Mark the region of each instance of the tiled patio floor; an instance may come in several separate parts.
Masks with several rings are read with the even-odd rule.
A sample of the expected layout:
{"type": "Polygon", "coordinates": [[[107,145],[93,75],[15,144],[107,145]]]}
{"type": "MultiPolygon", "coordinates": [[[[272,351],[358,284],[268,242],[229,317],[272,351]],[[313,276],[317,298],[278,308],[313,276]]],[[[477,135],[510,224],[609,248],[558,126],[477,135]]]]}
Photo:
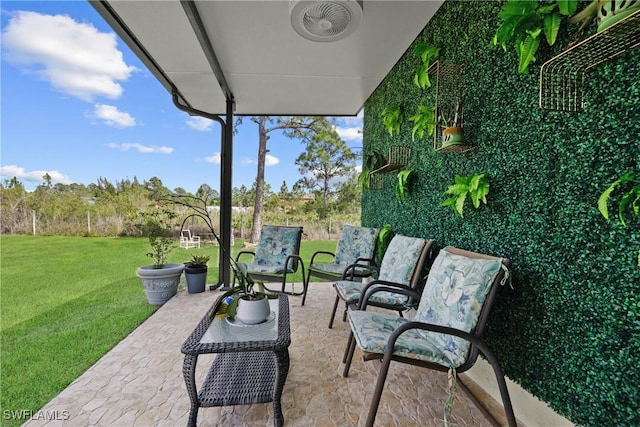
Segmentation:
{"type": "MultiPolygon", "coordinates": [[[[218,291],[190,294],[183,290],[134,331],[42,409],[45,414],[68,412],[69,418],[64,421],[28,421],[26,426],[182,426],[186,425],[190,405],[182,375],[183,356],[180,351],[181,346],[218,295],[218,291]]],[[[348,379],[343,377],[341,360],[348,334],[348,326],[338,319],[331,330],[327,326],[335,294],[330,284],[311,283],[305,306],[301,306],[301,297],[290,297],[292,343],[290,349],[291,366],[282,397],[282,403],[286,426],[364,426],[379,363],[374,361],[364,363],[357,349],[348,379]]],[[[448,395],[446,374],[392,363],[376,421],[379,426],[443,426],[443,403],[448,395]]],[[[256,426],[273,425],[273,408],[271,403],[245,406],[199,409],[198,426],[256,426]]],[[[489,426],[489,422],[460,389],[450,425],[463,426],[489,426]]],[[[203,362],[212,358],[199,357],[198,374],[202,379],[206,373],[203,362]]]]}

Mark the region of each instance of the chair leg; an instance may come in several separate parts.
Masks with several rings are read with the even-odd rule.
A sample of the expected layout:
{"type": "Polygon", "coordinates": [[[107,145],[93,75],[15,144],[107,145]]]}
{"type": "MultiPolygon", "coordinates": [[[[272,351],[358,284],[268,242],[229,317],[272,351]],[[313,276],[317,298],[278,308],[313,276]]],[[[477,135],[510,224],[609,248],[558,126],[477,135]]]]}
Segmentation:
{"type": "Polygon", "coordinates": [[[343,313],[343,316],[342,321],[346,323],[347,317],[348,312],[349,306],[345,301],[345,309],[343,313]]]}
{"type": "Polygon", "coordinates": [[[328,328],[332,328],[335,316],[340,299],[339,296],[336,296],[336,299],[333,308],[328,328]]]}
{"type": "Polygon", "coordinates": [[[306,299],[307,292],[310,281],[311,271],[309,270],[306,278],[306,282],[305,283],[305,278],[303,274],[303,284],[304,288],[302,301],[301,305],[304,306],[306,299]]]}
{"type": "Polygon", "coordinates": [[[386,355],[384,356],[382,363],[378,376],[376,384],[372,401],[370,407],[366,423],[366,427],[373,427],[379,405],[381,398],[381,396],[384,386],[391,361],[391,357],[386,355]]]}
{"type": "Polygon", "coordinates": [[[301,305],[304,306],[306,298],[307,290],[308,290],[309,278],[306,274],[304,265],[301,261],[300,265],[302,272],[302,281],[303,289],[302,296],[303,296],[301,305]]]}
{"type": "Polygon", "coordinates": [[[517,427],[517,423],[506,383],[505,378],[500,365],[497,359],[489,349],[483,344],[478,346],[490,364],[493,369],[498,385],[503,404],[503,406],[509,427],[517,427]]]}
{"type": "Polygon", "coordinates": [[[356,342],[353,336],[353,334],[351,331],[350,335],[347,350],[345,365],[343,372],[343,377],[347,377],[349,372],[350,367],[355,350],[356,344],[356,342]]]}
{"type": "Polygon", "coordinates": [[[343,364],[347,362],[347,361],[349,350],[354,340],[354,337],[353,332],[350,332],[350,334],[348,338],[347,346],[345,349],[345,350],[342,361],[343,364]]]}

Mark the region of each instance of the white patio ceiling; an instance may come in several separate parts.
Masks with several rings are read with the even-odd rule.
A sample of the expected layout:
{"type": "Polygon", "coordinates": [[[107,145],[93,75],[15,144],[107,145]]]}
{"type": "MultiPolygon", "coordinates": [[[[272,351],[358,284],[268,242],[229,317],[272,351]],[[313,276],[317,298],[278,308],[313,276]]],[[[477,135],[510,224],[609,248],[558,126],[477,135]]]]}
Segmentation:
{"type": "Polygon", "coordinates": [[[144,63],[169,92],[177,88],[182,103],[194,109],[217,115],[225,115],[227,97],[233,97],[236,115],[309,115],[348,116],[357,114],[367,99],[435,13],[444,1],[363,0],[363,20],[353,34],[342,40],[331,42],[315,42],[304,39],[293,30],[289,15],[289,1],[218,1],[214,0],[189,2],[173,0],[155,1],[116,1],[90,1],[96,9],[144,63]],[[200,29],[191,22],[201,21],[200,29]]]}

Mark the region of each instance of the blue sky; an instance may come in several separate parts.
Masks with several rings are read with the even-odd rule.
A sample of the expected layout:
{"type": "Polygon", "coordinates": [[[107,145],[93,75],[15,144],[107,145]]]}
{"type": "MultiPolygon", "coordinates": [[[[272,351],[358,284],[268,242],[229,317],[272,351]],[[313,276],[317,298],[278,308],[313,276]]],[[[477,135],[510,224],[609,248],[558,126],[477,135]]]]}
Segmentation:
{"type": "MultiPolygon", "coordinates": [[[[156,176],[170,189],[181,187],[193,193],[203,182],[219,190],[219,173],[220,129],[218,124],[205,119],[191,117],[175,108],[168,93],[86,1],[2,1],[0,5],[2,30],[0,180],[4,181],[16,176],[29,191],[41,184],[43,175],[48,172],[54,183],[95,183],[100,176],[112,181],[137,177],[140,182],[156,176]]],[[[275,192],[285,180],[290,188],[300,177],[293,161],[305,148],[299,141],[272,134],[268,144],[269,150],[265,178],[275,192]]],[[[256,125],[246,118],[234,140],[233,187],[251,186],[255,179],[258,135],[256,125]]],[[[361,147],[362,117],[338,119],[337,130],[349,147],[361,147]]]]}

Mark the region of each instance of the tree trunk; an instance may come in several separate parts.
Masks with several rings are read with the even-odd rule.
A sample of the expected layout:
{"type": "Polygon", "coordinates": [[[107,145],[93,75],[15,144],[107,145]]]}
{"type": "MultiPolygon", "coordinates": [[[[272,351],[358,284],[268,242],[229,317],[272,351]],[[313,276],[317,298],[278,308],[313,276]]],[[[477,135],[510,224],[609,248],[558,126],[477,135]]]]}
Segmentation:
{"type": "Polygon", "coordinates": [[[325,173],[325,174],[323,182],[323,206],[325,214],[328,215],[328,208],[329,186],[329,179],[328,174],[325,173]]]}
{"type": "Polygon", "coordinates": [[[258,161],[256,181],[256,189],[253,216],[253,222],[250,240],[251,243],[256,243],[258,242],[262,226],[262,211],[264,199],[264,184],[265,162],[267,150],[266,148],[269,137],[267,134],[265,127],[266,117],[260,116],[258,121],[259,139],[258,161]]]}

